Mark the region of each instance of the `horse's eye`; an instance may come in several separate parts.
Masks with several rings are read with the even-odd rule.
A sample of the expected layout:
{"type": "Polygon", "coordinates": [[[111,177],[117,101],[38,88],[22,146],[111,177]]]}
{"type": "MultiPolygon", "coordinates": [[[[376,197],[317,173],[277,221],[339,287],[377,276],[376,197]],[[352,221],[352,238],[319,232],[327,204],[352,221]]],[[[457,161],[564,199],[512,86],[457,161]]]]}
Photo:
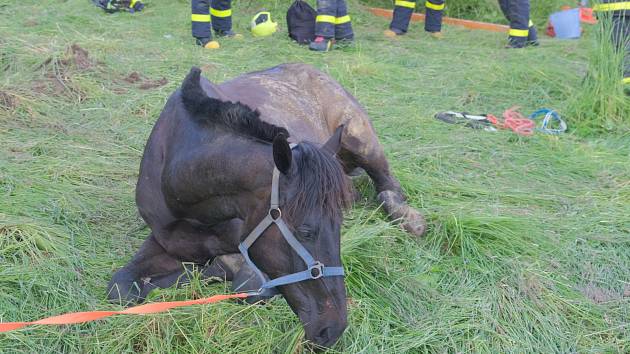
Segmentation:
{"type": "Polygon", "coordinates": [[[300,236],[304,238],[309,239],[313,238],[315,235],[314,231],[310,227],[304,226],[302,226],[297,229],[297,232],[298,230],[300,236]]]}

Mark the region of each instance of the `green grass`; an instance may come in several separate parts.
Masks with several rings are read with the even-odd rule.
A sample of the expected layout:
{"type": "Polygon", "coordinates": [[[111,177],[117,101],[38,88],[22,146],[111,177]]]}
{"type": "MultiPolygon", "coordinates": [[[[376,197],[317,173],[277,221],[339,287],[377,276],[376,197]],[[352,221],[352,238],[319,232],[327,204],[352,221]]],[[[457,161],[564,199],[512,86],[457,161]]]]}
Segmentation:
{"type": "Polygon", "coordinates": [[[572,116],[578,132],[583,135],[598,134],[623,130],[630,131],[630,101],[624,93],[624,85],[619,78],[623,76],[623,57],[625,53],[623,50],[617,50],[611,40],[611,34],[613,30],[612,18],[607,14],[599,15],[600,23],[593,36],[595,43],[589,53],[589,67],[583,83],[580,88],[572,98],[567,111],[572,116]]]}
{"type": "MultiPolygon", "coordinates": [[[[575,92],[580,90],[593,40],[557,41],[544,38],[540,48],[513,51],[503,50],[504,35],[446,27],[444,41],[432,41],[415,23],[408,37],[391,42],[381,36],[388,21],[368,15],[355,1],[350,4],[358,39],[356,45],[320,56],[288,41],[285,28],[271,38],[255,39],[245,32],[248,21],[259,8],[269,8],[281,23],[288,2],[236,2],[236,29],[246,35],[242,41],[221,41],[222,49],[212,52],[193,46],[189,31],[189,3],[185,1],[151,1],[144,13],[106,15],[86,1],[27,1],[0,3],[0,310],[0,321],[32,320],[69,311],[119,308],[106,302],[105,287],[113,271],[126,263],[148,233],[135,209],[133,195],[141,153],[152,125],[170,93],[177,87],[192,65],[202,66],[207,77],[217,82],[284,62],[309,62],[339,80],[367,108],[395,172],[413,205],[425,212],[431,226],[425,239],[415,240],[387,221],[376,204],[372,184],[363,177],[355,184],[366,196],[347,213],[343,231],[342,249],[349,300],[350,327],[332,352],[453,353],[626,353],[630,351],[630,139],[620,131],[615,135],[582,137],[573,134],[576,117],[570,114],[575,92]],[[539,135],[524,139],[507,132],[491,133],[443,124],[431,118],[435,112],[448,109],[497,113],[518,104],[524,113],[546,106],[564,113],[572,132],[558,137],[539,135]],[[67,51],[75,43],[89,52],[90,64],[81,68],[67,51]],[[166,85],[141,90],[142,82],[166,78],[166,85]],[[134,84],[123,80],[135,71],[145,80],[134,84]]],[[[302,327],[282,298],[266,306],[245,306],[227,302],[141,317],[121,316],[88,324],[27,329],[0,335],[1,353],[227,353],[304,353],[302,327]]],[[[188,299],[226,292],[228,285],[196,281],[186,288],[162,290],[152,294],[152,300],[188,299]]]]}

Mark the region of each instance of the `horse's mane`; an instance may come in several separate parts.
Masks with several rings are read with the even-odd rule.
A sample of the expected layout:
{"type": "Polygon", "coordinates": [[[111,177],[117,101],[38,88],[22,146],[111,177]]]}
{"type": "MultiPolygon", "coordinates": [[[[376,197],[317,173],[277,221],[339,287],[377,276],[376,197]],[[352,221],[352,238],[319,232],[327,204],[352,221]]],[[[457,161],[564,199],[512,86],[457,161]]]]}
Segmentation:
{"type": "Polygon", "coordinates": [[[321,149],[313,143],[301,142],[293,155],[293,162],[297,171],[296,181],[297,193],[288,201],[285,207],[288,215],[293,221],[301,222],[307,211],[317,209],[321,210],[324,216],[340,219],[344,208],[350,204],[350,185],[341,165],[333,155],[321,149]]]}
{"type": "Polygon", "coordinates": [[[227,128],[240,135],[250,136],[257,139],[268,142],[272,142],[275,136],[281,133],[288,137],[289,133],[285,128],[279,127],[261,120],[259,112],[239,102],[225,102],[208,96],[201,86],[200,81],[201,70],[193,66],[182,84],[181,91],[181,98],[185,108],[192,116],[195,121],[202,123],[212,123],[219,124],[227,128]]]}

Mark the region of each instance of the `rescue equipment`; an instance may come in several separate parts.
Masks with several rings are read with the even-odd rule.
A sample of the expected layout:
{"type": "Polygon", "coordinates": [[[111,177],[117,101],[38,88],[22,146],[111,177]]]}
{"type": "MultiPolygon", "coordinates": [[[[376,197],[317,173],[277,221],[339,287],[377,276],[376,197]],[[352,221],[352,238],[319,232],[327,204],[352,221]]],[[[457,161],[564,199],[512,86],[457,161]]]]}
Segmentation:
{"type": "Polygon", "coordinates": [[[263,11],[256,14],[253,18],[251,22],[251,31],[253,35],[257,37],[269,36],[277,31],[277,23],[272,21],[270,12],[263,11]]]}

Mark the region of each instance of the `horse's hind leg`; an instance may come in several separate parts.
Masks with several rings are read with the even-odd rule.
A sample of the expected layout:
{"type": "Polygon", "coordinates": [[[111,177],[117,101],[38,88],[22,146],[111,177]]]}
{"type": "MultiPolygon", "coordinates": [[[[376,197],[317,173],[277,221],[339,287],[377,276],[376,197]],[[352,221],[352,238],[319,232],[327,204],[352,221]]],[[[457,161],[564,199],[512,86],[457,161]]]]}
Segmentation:
{"type": "Polygon", "coordinates": [[[426,229],[426,223],[424,217],[418,211],[407,204],[399,182],[391,174],[386,157],[370,122],[364,113],[349,120],[346,127],[345,133],[342,137],[342,147],[339,156],[347,172],[351,171],[357,167],[363,168],[374,182],[378,195],[378,199],[391,219],[400,221],[403,228],[407,231],[418,236],[423,235],[426,229]]]}

